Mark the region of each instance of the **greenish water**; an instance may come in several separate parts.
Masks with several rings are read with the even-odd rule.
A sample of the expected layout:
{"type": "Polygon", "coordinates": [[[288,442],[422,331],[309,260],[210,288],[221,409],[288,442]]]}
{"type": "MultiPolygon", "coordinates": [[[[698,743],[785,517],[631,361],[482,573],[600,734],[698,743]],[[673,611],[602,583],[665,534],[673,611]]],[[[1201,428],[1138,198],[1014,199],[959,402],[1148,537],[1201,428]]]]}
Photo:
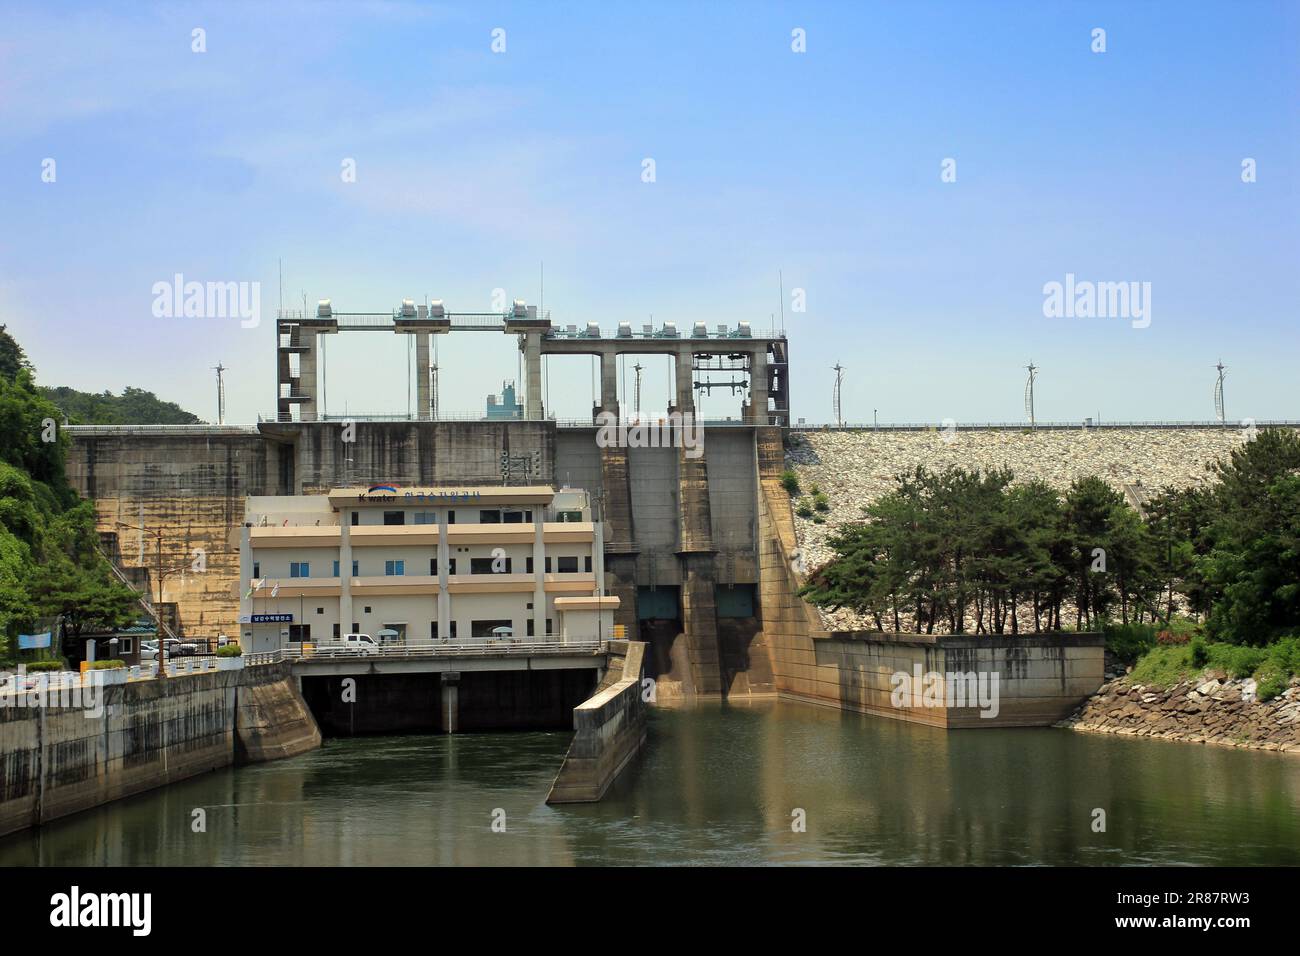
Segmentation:
{"type": "Polygon", "coordinates": [[[540,733],[370,738],[329,742],[321,751],[285,761],[218,772],[0,840],[0,864],[338,865],[795,864],[1300,864],[1300,757],[1043,729],[943,731],[792,703],[655,710],[646,752],[601,804],[550,808],[543,803],[570,736],[540,733]],[[193,809],[206,810],[207,833],[191,832],[193,809]],[[1092,832],[1093,808],[1106,810],[1106,833],[1092,832]],[[806,811],[806,832],[791,831],[795,808],[806,811]],[[491,828],[496,810],[504,811],[505,832],[491,828]]]}

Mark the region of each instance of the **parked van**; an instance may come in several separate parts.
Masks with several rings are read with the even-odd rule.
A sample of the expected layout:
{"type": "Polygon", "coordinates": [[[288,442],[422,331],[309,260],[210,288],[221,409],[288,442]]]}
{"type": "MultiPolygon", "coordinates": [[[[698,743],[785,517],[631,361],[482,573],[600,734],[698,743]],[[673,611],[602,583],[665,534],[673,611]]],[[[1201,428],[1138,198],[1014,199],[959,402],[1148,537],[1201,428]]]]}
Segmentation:
{"type": "Polygon", "coordinates": [[[334,645],[346,648],[355,653],[371,654],[379,652],[379,645],[369,634],[359,633],[349,633],[342,636],[334,645]]]}

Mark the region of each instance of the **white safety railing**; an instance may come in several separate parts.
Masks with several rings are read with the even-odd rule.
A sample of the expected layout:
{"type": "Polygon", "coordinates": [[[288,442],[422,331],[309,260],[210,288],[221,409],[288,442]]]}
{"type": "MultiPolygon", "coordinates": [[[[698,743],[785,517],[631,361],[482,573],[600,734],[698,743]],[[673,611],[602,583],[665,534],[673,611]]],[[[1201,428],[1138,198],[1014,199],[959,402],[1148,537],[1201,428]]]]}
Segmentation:
{"type": "Polygon", "coordinates": [[[291,644],[279,650],[245,654],[246,663],[251,666],[290,661],[341,659],[402,659],[512,656],[601,654],[607,650],[607,643],[602,641],[568,642],[481,641],[475,642],[447,642],[433,642],[388,644],[360,649],[355,645],[331,642],[291,644]]]}

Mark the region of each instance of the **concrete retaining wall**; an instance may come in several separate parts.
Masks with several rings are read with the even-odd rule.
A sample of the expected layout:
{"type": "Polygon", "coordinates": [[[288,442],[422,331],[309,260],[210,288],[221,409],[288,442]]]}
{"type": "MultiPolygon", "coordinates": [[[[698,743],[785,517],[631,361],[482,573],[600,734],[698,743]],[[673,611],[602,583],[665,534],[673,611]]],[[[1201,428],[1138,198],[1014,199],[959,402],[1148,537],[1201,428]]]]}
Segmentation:
{"type": "Polygon", "coordinates": [[[611,641],[610,667],[595,694],[573,710],[575,736],[547,799],[550,804],[598,801],[641,749],[646,737],[646,706],[642,698],[641,681],[645,644],[641,642],[611,641]]]}
{"type": "Polygon", "coordinates": [[[90,716],[84,706],[0,707],[0,836],[240,761],[258,761],[299,754],[320,745],[320,736],[285,664],[103,686],[100,716],[90,716]]]}
{"type": "Polygon", "coordinates": [[[928,635],[858,632],[834,632],[808,639],[780,640],[777,682],[781,695],[860,712],[946,728],[1048,726],[1069,714],[1103,684],[1103,636],[1077,633],[1010,636],[928,635]],[[907,674],[907,682],[895,678],[907,674]]]}

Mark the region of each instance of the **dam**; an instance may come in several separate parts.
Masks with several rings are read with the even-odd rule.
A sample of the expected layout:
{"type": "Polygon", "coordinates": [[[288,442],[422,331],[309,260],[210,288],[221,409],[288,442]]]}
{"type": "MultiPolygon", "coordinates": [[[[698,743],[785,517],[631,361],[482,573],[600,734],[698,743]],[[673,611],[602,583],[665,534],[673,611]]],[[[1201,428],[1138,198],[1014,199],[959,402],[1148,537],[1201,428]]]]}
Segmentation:
{"type": "MultiPolygon", "coordinates": [[[[740,327],[641,328],[558,327],[521,302],[502,315],[458,314],[408,301],[390,313],[341,313],[324,299],[313,316],[283,312],[277,320],[277,404],[274,416],[251,425],[139,426],[69,426],[68,478],[94,504],[105,551],[150,592],[161,589],[161,604],[184,637],[235,636],[241,627],[240,537],[249,498],[328,495],[341,487],[380,484],[395,489],[478,486],[584,488],[599,529],[598,584],[617,604],[613,621],[625,638],[646,643],[644,670],[660,699],[743,698],[790,694],[873,710],[847,674],[889,658],[900,666],[937,650],[891,642],[870,665],[862,663],[860,642],[827,643],[832,634],[862,631],[862,621],[812,608],[795,595],[806,572],[828,556],[827,537],[891,485],[893,476],[918,466],[1006,467],[1063,488],[1074,478],[1096,473],[1139,505],[1150,490],[1205,481],[1206,465],[1242,442],[1241,429],[1220,423],[1143,425],[809,428],[790,424],[789,340],[740,327]],[[414,337],[419,399],[412,417],[360,416],[331,421],[318,408],[322,338],[347,332],[414,337]],[[428,387],[428,338],[454,331],[492,332],[517,338],[526,385],[520,417],[471,421],[439,419],[428,387]],[[598,358],[600,390],[589,422],[548,418],[539,386],[544,355],[589,354],[598,358]],[[618,406],[616,360],[623,354],[669,354],[675,363],[673,399],[660,415],[634,416],[618,406]],[[697,392],[740,384],[743,398],[733,418],[692,422],[699,439],[670,442],[609,441],[609,422],[624,436],[647,424],[669,436],[695,413],[697,392]],[[829,513],[816,523],[797,518],[781,476],[789,469],[830,495],[829,513]]],[[[1070,697],[1099,675],[1099,653],[1094,658],[1070,697]]]]}

